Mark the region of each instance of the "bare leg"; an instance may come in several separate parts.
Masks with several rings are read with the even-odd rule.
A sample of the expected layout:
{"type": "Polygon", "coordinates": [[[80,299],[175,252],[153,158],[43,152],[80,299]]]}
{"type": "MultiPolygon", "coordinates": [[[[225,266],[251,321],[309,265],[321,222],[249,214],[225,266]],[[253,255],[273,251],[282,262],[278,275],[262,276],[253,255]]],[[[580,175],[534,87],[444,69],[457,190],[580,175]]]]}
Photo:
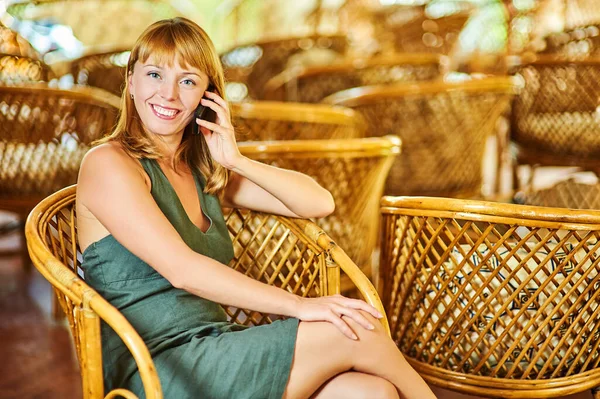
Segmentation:
{"type": "Polygon", "coordinates": [[[348,399],[400,399],[396,387],[388,381],[380,377],[358,372],[344,372],[334,377],[323,385],[312,397],[312,399],[337,399],[341,398],[348,399]]]}
{"type": "Polygon", "coordinates": [[[436,398],[423,380],[406,361],[392,340],[387,336],[379,322],[371,316],[363,312],[364,316],[377,327],[372,331],[366,330],[350,319],[344,318],[360,339],[354,341],[346,337],[331,323],[323,322],[301,322],[299,326],[294,358],[284,399],[308,398],[324,384],[337,375],[351,370],[383,378],[393,384],[400,393],[402,398],[411,399],[423,399],[436,398]]]}

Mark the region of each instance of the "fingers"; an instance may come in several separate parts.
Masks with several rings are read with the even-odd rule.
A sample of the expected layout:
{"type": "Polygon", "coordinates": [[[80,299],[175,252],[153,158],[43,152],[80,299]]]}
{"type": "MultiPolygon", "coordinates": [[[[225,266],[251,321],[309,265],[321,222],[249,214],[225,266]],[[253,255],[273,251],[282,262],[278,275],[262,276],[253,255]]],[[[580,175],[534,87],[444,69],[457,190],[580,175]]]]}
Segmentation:
{"type": "MultiPolygon", "coordinates": [[[[225,111],[225,115],[230,116],[230,113],[227,102],[223,99],[217,94],[212,92],[206,91],[205,96],[211,100],[201,99],[201,101],[207,102],[202,104],[210,106],[210,103],[212,103],[216,106],[224,110],[225,111]]],[[[213,107],[210,107],[216,111],[217,111],[217,109],[213,107]]]]}
{"type": "Polygon", "coordinates": [[[336,326],[343,334],[349,338],[354,340],[358,340],[358,336],[355,333],[346,322],[332,311],[331,316],[328,320],[330,322],[336,326]]]}
{"type": "Polygon", "coordinates": [[[339,317],[346,316],[356,321],[359,325],[368,330],[374,330],[375,326],[364,317],[363,314],[358,311],[351,308],[338,305],[334,305],[333,308],[334,311],[339,317]]]}
{"type": "Polygon", "coordinates": [[[232,130],[232,129],[227,128],[220,125],[203,119],[197,118],[196,121],[197,122],[199,126],[204,127],[212,131],[223,135],[233,131],[232,130]]]}
{"type": "Polygon", "coordinates": [[[353,309],[360,310],[364,311],[370,314],[374,317],[379,319],[384,316],[376,309],[362,300],[347,298],[340,295],[334,295],[332,298],[339,304],[353,309]]]}

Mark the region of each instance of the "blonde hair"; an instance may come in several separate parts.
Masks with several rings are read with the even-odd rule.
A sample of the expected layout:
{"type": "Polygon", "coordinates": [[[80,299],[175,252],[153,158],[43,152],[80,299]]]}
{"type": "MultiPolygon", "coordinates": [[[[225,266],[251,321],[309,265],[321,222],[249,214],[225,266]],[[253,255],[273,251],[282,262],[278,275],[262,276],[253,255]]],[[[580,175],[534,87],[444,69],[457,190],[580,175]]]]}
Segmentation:
{"type": "MultiPolygon", "coordinates": [[[[112,141],[119,142],[128,155],[137,158],[157,159],[162,156],[156,143],[143,127],[133,101],[129,94],[129,78],[137,62],[146,62],[150,57],[159,64],[171,66],[177,58],[184,68],[193,67],[205,73],[219,96],[224,97],[224,75],[221,63],[213,44],[204,30],[194,22],[184,18],[179,17],[156,22],[148,27],[137,40],[133,48],[126,68],[125,85],[121,100],[121,111],[116,125],[111,134],[97,141],[95,145],[112,141]]],[[[184,162],[193,170],[199,170],[206,179],[205,193],[220,195],[227,184],[230,172],[211,158],[208,147],[202,134],[196,135],[192,134],[192,121],[185,128],[181,143],[173,158],[174,170],[180,162],[184,162]]]]}

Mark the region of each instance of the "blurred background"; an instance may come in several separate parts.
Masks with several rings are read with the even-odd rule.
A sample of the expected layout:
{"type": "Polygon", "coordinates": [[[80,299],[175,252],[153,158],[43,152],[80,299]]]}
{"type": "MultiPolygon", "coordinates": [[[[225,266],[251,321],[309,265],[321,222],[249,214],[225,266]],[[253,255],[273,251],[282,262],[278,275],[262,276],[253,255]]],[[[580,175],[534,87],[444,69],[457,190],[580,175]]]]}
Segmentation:
{"type": "MultiPolygon", "coordinates": [[[[31,267],[23,236],[24,220],[36,203],[53,192],[75,182],[80,160],[94,140],[109,132],[117,117],[128,53],[140,33],[153,21],[182,15],[202,25],[214,41],[226,72],[226,96],[231,103],[236,132],[244,153],[262,161],[307,172],[336,195],[336,214],[318,221],[377,286],[378,272],[378,208],[381,195],[428,195],[569,208],[600,208],[597,174],[600,169],[600,2],[594,0],[31,0],[0,0],[0,301],[0,398],[81,398],[79,376],[67,328],[53,313],[50,287],[31,267]],[[280,140],[313,143],[297,147],[276,147],[280,140]],[[378,148],[366,138],[385,137],[378,148]]],[[[467,398],[456,392],[438,390],[441,398],[467,398]]],[[[570,397],[591,398],[591,393],[585,392],[570,397]]],[[[342,288],[351,296],[348,280],[342,288]]]]}

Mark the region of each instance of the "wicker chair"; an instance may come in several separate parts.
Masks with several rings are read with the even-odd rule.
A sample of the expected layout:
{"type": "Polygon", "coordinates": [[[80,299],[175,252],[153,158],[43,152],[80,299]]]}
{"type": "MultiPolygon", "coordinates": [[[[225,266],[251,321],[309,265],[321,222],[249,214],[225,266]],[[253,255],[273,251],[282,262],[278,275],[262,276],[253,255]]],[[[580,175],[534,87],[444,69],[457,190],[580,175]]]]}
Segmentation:
{"type": "Polygon", "coordinates": [[[551,207],[556,207],[574,209],[600,209],[600,184],[597,183],[593,184],[581,183],[572,178],[557,183],[549,187],[539,189],[520,192],[516,193],[513,201],[518,204],[551,207]]]}
{"type": "Polygon", "coordinates": [[[404,156],[398,157],[390,172],[385,192],[394,195],[419,195],[471,197],[481,195],[482,169],[486,138],[493,132],[498,118],[506,108],[514,88],[512,82],[506,78],[489,78],[458,83],[426,82],[356,88],[340,92],[326,98],[324,102],[346,106],[361,112],[368,121],[368,135],[380,135],[397,134],[402,138],[404,156]]]}
{"type": "Polygon", "coordinates": [[[445,388],[479,396],[510,398],[551,398],[580,392],[600,386],[600,306],[600,212],[570,210],[465,200],[419,197],[385,197],[382,201],[382,241],[380,271],[380,287],[393,338],[408,360],[429,383],[445,388]]]}
{"type": "Polygon", "coordinates": [[[76,83],[82,85],[87,85],[100,88],[112,93],[120,97],[124,86],[125,78],[125,70],[130,51],[125,48],[107,51],[90,53],[86,55],[70,62],[70,71],[76,83]]]}
{"type": "MultiPolygon", "coordinates": [[[[160,384],[149,353],[144,343],[125,318],[80,278],[77,271],[82,257],[76,240],[75,185],[56,193],[45,199],[33,210],[26,224],[28,248],[35,266],[53,286],[62,308],[66,314],[73,335],[83,381],[84,398],[104,398],[100,334],[100,320],[106,322],[123,340],[132,353],[138,365],[147,399],[162,398],[160,384]]],[[[253,212],[245,212],[234,210],[225,217],[233,241],[235,256],[230,265],[234,269],[272,285],[276,285],[300,296],[309,297],[340,293],[340,268],[354,282],[367,302],[383,312],[383,308],[373,286],[341,249],[316,225],[306,220],[287,218],[253,212]]],[[[248,325],[257,325],[271,322],[277,317],[233,308],[225,308],[232,321],[248,325]]],[[[121,389],[120,395],[129,398],[136,397],[130,393],[128,397],[121,389]]],[[[114,391],[105,397],[112,398],[118,394],[114,391]]]]}
{"type": "Polygon", "coordinates": [[[289,103],[256,101],[252,102],[231,104],[232,121],[236,129],[236,134],[238,141],[291,140],[314,139],[339,139],[365,137],[366,123],[359,113],[345,107],[334,107],[323,104],[295,104],[289,103]]]}
{"type": "Polygon", "coordinates": [[[116,121],[119,99],[110,94],[98,89],[88,88],[74,88],[70,90],[51,89],[44,84],[23,86],[0,86],[0,138],[0,209],[17,213],[23,220],[35,205],[47,195],[76,181],[81,159],[89,148],[90,143],[110,131],[116,121]]]}
{"type": "Polygon", "coordinates": [[[362,58],[346,59],[342,62],[324,66],[306,67],[291,67],[269,80],[266,84],[264,98],[270,100],[316,103],[336,92],[355,87],[371,85],[378,85],[408,81],[422,81],[433,80],[441,75],[440,55],[434,54],[413,54],[407,53],[368,59],[362,58]]]}
{"type": "Polygon", "coordinates": [[[320,36],[294,37],[282,39],[262,41],[234,47],[221,55],[221,59],[225,72],[226,79],[230,83],[237,83],[245,86],[247,90],[247,96],[239,95],[238,101],[250,99],[263,99],[263,89],[267,81],[284,70],[290,61],[291,57],[303,54],[319,53],[315,57],[321,64],[330,62],[334,58],[339,58],[346,52],[348,45],[346,36],[336,35],[338,36],[320,36]]]}
{"type": "Polygon", "coordinates": [[[0,84],[7,85],[36,82],[46,82],[52,79],[54,75],[50,67],[41,61],[25,56],[6,54],[0,54],[0,84]]]}
{"type": "Polygon", "coordinates": [[[598,99],[600,95],[600,60],[567,61],[549,57],[540,58],[519,68],[519,75],[523,81],[523,87],[519,96],[514,99],[511,123],[511,141],[515,144],[517,152],[514,183],[517,188],[519,184],[516,174],[516,168],[521,165],[528,165],[532,166],[531,180],[537,165],[578,166],[598,173],[600,169],[600,139],[597,132],[600,127],[600,120],[598,116],[598,99]]]}
{"type": "Polygon", "coordinates": [[[16,32],[4,25],[0,21],[0,54],[5,54],[26,57],[36,60],[40,58],[38,53],[29,42],[16,32]]]}
{"type": "MultiPolygon", "coordinates": [[[[361,269],[367,276],[371,277],[372,258],[377,242],[378,202],[382,194],[385,180],[395,157],[400,151],[400,140],[396,137],[348,139],[340,140],[319,140],[252,142],[238,143],[241,153],[250,158],[279,167],[299,171],[312,177],[320,184],[331,192],[335,200],[336,208],[333,214],[316,220],[317,224],[330,233],[332,238],[341,246],[348,249],[348,255],[361,269]]],[[[348,292],[352,287],[351,281],[344,279],[342,283],[342,292],[348,292]]]]}

